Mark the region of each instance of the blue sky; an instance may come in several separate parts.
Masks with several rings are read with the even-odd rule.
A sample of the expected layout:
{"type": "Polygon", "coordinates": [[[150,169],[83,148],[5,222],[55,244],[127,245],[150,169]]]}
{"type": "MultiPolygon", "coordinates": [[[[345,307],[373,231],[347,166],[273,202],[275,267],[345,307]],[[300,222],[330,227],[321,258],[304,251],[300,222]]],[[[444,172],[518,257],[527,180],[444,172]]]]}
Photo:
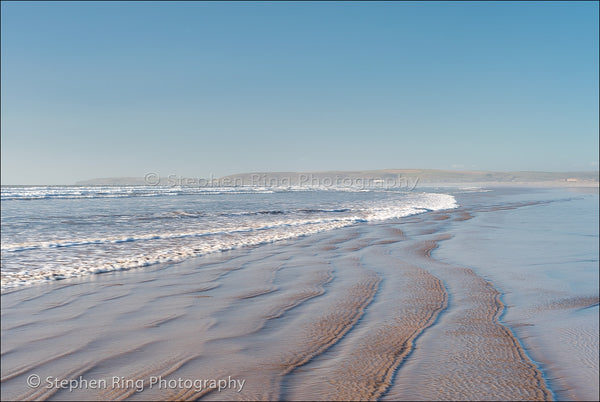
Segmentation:
{"type": "Polygon", "coordinates": [[[199,178],[251,171],[357,170],[387,168],[431,168],[469,170],[527,170],[550,171],[598,170],[598,91],[599,83],[598,2],[129,2],[1,2],[1,152],[2,184],[61,184],[94,177],[142,176],[149,172],[199,178]]]}

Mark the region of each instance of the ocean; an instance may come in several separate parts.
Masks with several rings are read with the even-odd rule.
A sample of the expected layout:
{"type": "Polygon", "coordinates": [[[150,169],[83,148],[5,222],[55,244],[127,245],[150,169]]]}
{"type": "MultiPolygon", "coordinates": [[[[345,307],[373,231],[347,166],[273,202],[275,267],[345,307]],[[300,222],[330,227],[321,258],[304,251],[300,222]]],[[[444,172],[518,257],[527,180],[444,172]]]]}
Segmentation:
{"type": "Polygon", "coordinates": [[[158,187],[152,186],[88,187],[77,186],[25,187],[2,187],[2,290],[42,282],[142,267],[158,263],[175,262],[211,253],[303,236],[355,224],[402,217],[425,212],[457,207],[452,195],[440,193],[410,192],[402,190],[368,191],[359,189],[333,190],[276,189],[263,187],[158,187]]]}

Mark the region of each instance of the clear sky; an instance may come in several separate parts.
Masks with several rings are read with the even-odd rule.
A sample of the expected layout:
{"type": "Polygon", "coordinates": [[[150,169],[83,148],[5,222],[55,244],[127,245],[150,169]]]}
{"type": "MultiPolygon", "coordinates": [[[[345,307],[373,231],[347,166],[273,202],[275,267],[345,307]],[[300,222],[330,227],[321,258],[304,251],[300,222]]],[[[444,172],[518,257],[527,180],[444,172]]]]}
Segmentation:
{"type": "Polygon", "coordinates": [[[433,168],[467,170],[528,170],[551,171],[598,170],[599,46],[599,2],[84,2],[1,2],[1,154],[2,184],[68,184],[93,177],[142,176],[149,172],[195,177],[257,171],[360,170],[386,168],[433,168]]]}

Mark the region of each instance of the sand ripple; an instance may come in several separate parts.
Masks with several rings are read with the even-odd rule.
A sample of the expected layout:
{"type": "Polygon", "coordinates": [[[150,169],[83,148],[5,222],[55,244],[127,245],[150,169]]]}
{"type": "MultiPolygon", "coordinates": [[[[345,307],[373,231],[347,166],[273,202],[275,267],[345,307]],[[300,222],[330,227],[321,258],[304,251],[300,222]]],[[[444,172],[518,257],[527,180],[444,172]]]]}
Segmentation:
{"type": "MultiPolygon", "coordinates": [[[[510,329],[499,322],[504,308],[499,291],[468,267],[451,266],[436,260],[434,251],[440,242],[451,237],[451,227],[471,218],[471,211],[462,210],[426,215],[399,222],[358,225],[300,239],[209,256],[184,263],[161,266],[146,271],[110,274],[29,288],[2,295],[2,399],[41,400],[45,399],[250,400],[383,400],[547,400],[553,398],[541,374],[510,329]],[[119,376],[145,385],[143,392],[130,388],[78,391],[26,387],[25,379],[33,373],[64,378],[119,376]],[[152,376],[171,378],[216,378],[229,376],[247,380],[243,390],[146,389],[152,376]]],[[[591,307],[598,299],[560,300],[555,308],[591,307]]],[[[559,336],[587,342],[586,334],[563,332],[559,336]]]]}

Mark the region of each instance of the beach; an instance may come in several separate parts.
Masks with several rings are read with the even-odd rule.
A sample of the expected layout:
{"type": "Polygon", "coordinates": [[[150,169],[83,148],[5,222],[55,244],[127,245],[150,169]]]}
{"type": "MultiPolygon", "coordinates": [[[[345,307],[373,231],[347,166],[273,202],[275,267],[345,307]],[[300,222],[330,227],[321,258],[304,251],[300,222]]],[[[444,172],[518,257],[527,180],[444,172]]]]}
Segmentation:
{"type": "Polygon", "coordinates": [[[0,314],[0,402],[7,401],[600,401],[600,314],[599,1],[568,2],[490,1],[323,1],[29,2],[1,1],[0,314]]]}
{"type": "MultiPolygon", "coordinates": [[[[411,198],[413,211],[398,213],[379,205],[377,219],[335,207],[333,201],[321,202],[320,214],[337,214],[335,219],[311,216],[308,220],[278,229],[312,228],[286,239],[270,221],[258,231],[269,234],[268,241],[248,241],[222,250],[128,269],[81,275],[5,288],[2,294],[2,400],[308,400],[598,400],[598,193],[560,190],[461,188],[432,190],[441,197],[411,198]],[[445,208],[442,191],[457,201],[445,208]],[[439,202],[437,208],[423,207],[423,200],[439,202]]],[[[123,242],[134,250],[147,240],[123,242]]],[[[369,195],[347,195],[356,203],[369,195]]],[[[229,240],[233,232],[218,235],[229,240]]]]}

